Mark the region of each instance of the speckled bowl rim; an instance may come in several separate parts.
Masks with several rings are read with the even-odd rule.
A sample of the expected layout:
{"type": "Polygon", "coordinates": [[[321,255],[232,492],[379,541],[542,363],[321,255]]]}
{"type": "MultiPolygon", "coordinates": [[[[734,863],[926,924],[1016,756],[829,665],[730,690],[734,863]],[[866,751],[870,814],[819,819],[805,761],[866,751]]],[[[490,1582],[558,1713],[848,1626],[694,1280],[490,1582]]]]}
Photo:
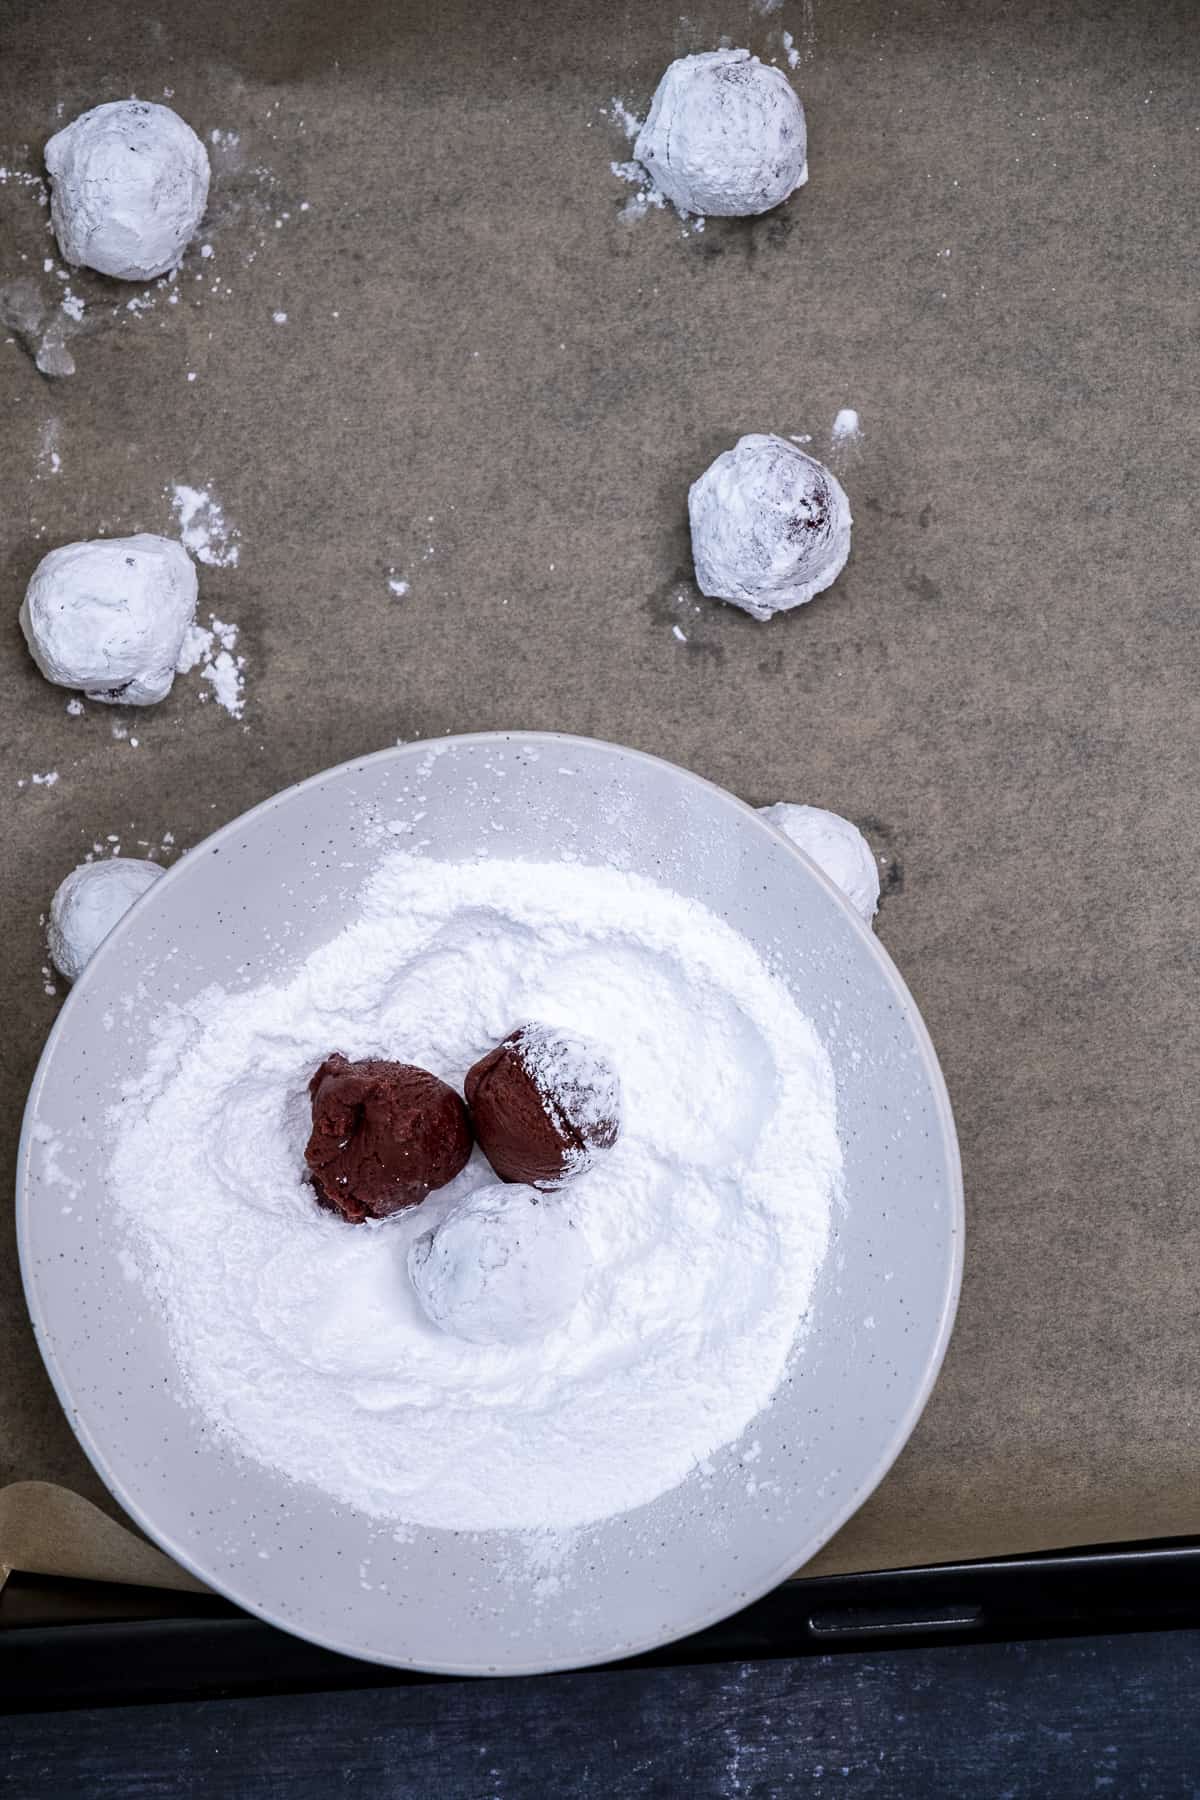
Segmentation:
{"type": "Polygon", "coordinates": [[[914,1431],[938,1377],[953,1329],[961,1287],[965,1247],[965,1212],[960,1153],[949,1095],[928,1029],[899,971],[871,928],[816,863],[738,796],[688,769],[647,752],[580,734],[515,730],[457,734],[394,745],[332,766],[283,789],[226,823],[177,861],[138,900],[98,950],[66,1000],[50,1032],[31,1083],[19,1139],[16,1199],[18,1258],[27,1307],[47,1373],[76,1438],[111,1495],[153,1543],[209,1589],[272,1626],[331,1651],[380,1666],[455,1676],[516,1676],[562,1672],[637,1655],[689,1637],[732,1616],[726,1606],[702,1610],[684,1624],[588,1657],[559,1657],[498,1670],[474,1662],[432,1663],[373,1655],[331,1633],[311,1631],[279,1615],[233,1583],[216,1579],[131,1499],[77,1406],[46,1326],[31,1265],[28,1167],[41,1088],[60,1037],[72,1029],[76,995],[88,988],[109,950],[141,908],[183,879],[201,850],[212,851],[297,795],[383,763],[404,761],[448,749],[533,743],[608,753],[618,760],[651,763],[686,784],[700,788],[790,850],[842,908],[895,998],[929,1085],[946,1165],[950,1214],[949,1251],[936,1334],[911,1398],[872,1466],[826,1524],[798,1543],[795,1551],[744,1592],[735,1611],[744,1609],[798,1573],[878,1488],[914,1431]]]}

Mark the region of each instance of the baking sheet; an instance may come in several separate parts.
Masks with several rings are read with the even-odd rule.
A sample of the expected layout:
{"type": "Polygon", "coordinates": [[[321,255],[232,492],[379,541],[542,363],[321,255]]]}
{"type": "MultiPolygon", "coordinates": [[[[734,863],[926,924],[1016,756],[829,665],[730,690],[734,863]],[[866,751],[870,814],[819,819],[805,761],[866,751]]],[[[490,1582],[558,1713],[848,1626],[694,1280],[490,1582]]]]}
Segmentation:
{"type": "MultiPolygon", "coordinates": [[[[64,331],[75,374],[48,381],[19,342],[0,342],[0,557],[11,622],[0,648],[0,775],[6,794],[0,1125],[11,1170],[25,1091],[63,990],[43,978],[42,912],[59,878],[94,845],[169,858],[286,782],[398,739],[515,725],[595,733],[671,757],[757,802],[804,799],[855,817],[887,860],[880,933],[916,994],[942,1058],[959,1120],[968,1200],[968,1262],[958,1329],[938,1388],[908,1450],[878,1493],[812,1567],[832,1571],[1199,1529],[1194,1310],[1200,1020],[1195,1003],[1196,425],[1192,347],[1197,39],[1189,6],[822,4],[664,6],[281,4],[264,16],[207,0],[137,11],[51,2],[0,14],[0,289],[23,278],[51,321],[66,287],[85,309],[64,331]],[[14,620],[26,579],[43,550],[76,536],[172,528],[172,488],[210,489],[224,517],[201,571],[201,612],[240,626],[245,716],[231,718],[196,671],[153,711],[67,710],[27,659],[14,620]],[[691,230],[665,211],[628,221],[613,98],[639,113],[670,56],[730,39],[786,63],[787,31],[809,117],[811,183],[777,215],[691,230]],[[129,94],[170,100],[208,139],[215,166],[209,219],[172,290],[58,277],[35,177],[45,137],[85,106],[129,94]],[[853,559],[829,595],[764,627],[691,587],[684,504],[688,481],[745,430],[808,434],[844,480],[856,514],[853,559]],[[857,408],[862,439],[831,450],[832,419],[857,408]]],[[[59,1412],[26,1324],[10,1237],[3,1282],[0,1429],[8,1479],[57,1481],[114,1512],[59,1412]]]]}

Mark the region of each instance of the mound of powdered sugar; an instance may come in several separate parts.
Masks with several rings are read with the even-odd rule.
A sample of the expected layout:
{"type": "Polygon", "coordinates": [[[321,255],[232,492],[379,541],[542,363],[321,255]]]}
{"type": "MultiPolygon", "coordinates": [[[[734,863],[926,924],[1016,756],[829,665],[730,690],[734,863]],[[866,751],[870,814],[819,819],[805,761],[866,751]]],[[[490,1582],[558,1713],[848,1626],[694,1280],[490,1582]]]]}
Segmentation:
{"type": "Polygon", "coordinates": [[[368,884],[358,917],[278,983],[232,994],[213,989],[164,1017],[147,1051],[147,1070],[115,1114],[110,1186],[131,1254],[166,1318],[184,1392],[218,1434],[261,1463],[379,1519],[455,1529],[568,1530],[654,1500],[740,1433],[769,1401],[798,1343],[825,1248],[840,1165],[832,1066],[813,1026],[747,941],[705,909],[638,876],[598,867],[495,862],[448,864],[392,853],[368,884]],[[453,1184],[382,1223],[348,1227],[315,1204],[303,1172],[308,1077],[335,1043],[352,1057],[404,1057],[453,1083],[520,1019],[536,1019],[595,1043],[616,1071],[622,1098],[622,1133],[610,1152],[543,1203],[561,1209],[583,1251],[581,1291],[564,1316],[531,1341],[474,1343],[438,1329],[413,1293],[408,1255],[466,1196],[495,1182],[478,1152],[453,1184]]]}

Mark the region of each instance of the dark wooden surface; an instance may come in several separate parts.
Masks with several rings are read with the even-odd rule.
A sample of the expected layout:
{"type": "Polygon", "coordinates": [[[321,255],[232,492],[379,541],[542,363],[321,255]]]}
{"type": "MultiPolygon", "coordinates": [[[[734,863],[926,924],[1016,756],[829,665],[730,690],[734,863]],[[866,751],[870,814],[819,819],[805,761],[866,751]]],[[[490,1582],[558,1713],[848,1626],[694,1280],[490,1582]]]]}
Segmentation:
{"type": "Polygon", "coordinates": [[[958,1796],[1193,1795],[1200,1786],[1200,1631],[1183,1631],[599,1672],[492,1683],[439,1681],[402,1687],[12,1716],[3,1722],[0,1794],[21,1800],[235,1795],[240,1800],[326,1800],[342,1794],[404,1800],[519,1800],[525,1796],[747,1800],[811,1794],[958,1796]]]}

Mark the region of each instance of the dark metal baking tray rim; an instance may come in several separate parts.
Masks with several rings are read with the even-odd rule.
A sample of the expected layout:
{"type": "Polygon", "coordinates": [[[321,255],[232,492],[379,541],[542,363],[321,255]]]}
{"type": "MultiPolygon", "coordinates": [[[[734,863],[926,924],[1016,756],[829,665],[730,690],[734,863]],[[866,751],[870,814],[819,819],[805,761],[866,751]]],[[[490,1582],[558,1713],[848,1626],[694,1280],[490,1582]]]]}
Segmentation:
{"type": "MultiPolygon", "coordinates": [[[[716,1627],[614,1667],[689,1666],[936,1645],[1184,1628],[1200,1624],[1200,1538],[1102,1547],[895,1571],[791,1581],[716,1627]]],[[[251,1618],[218,1598],[160,1593],[162,1617],[121,1617],[122,1595],[126,1606],[154,1604],[145,1590],[107,1589],[113,1616],[96,1618],[96,1588],[83,1584],[33,1583],[31,1623],[16,1619],[0,1631],[0,1711],[13,1712],[406,1685],[461,1679],[388,1669],[335,1654],[251,1618]],[[84,1621],[36,1622],[37,1592],[69,1606],[69,1589],[91,1599],[93,1617],[84,1621]]]]}

